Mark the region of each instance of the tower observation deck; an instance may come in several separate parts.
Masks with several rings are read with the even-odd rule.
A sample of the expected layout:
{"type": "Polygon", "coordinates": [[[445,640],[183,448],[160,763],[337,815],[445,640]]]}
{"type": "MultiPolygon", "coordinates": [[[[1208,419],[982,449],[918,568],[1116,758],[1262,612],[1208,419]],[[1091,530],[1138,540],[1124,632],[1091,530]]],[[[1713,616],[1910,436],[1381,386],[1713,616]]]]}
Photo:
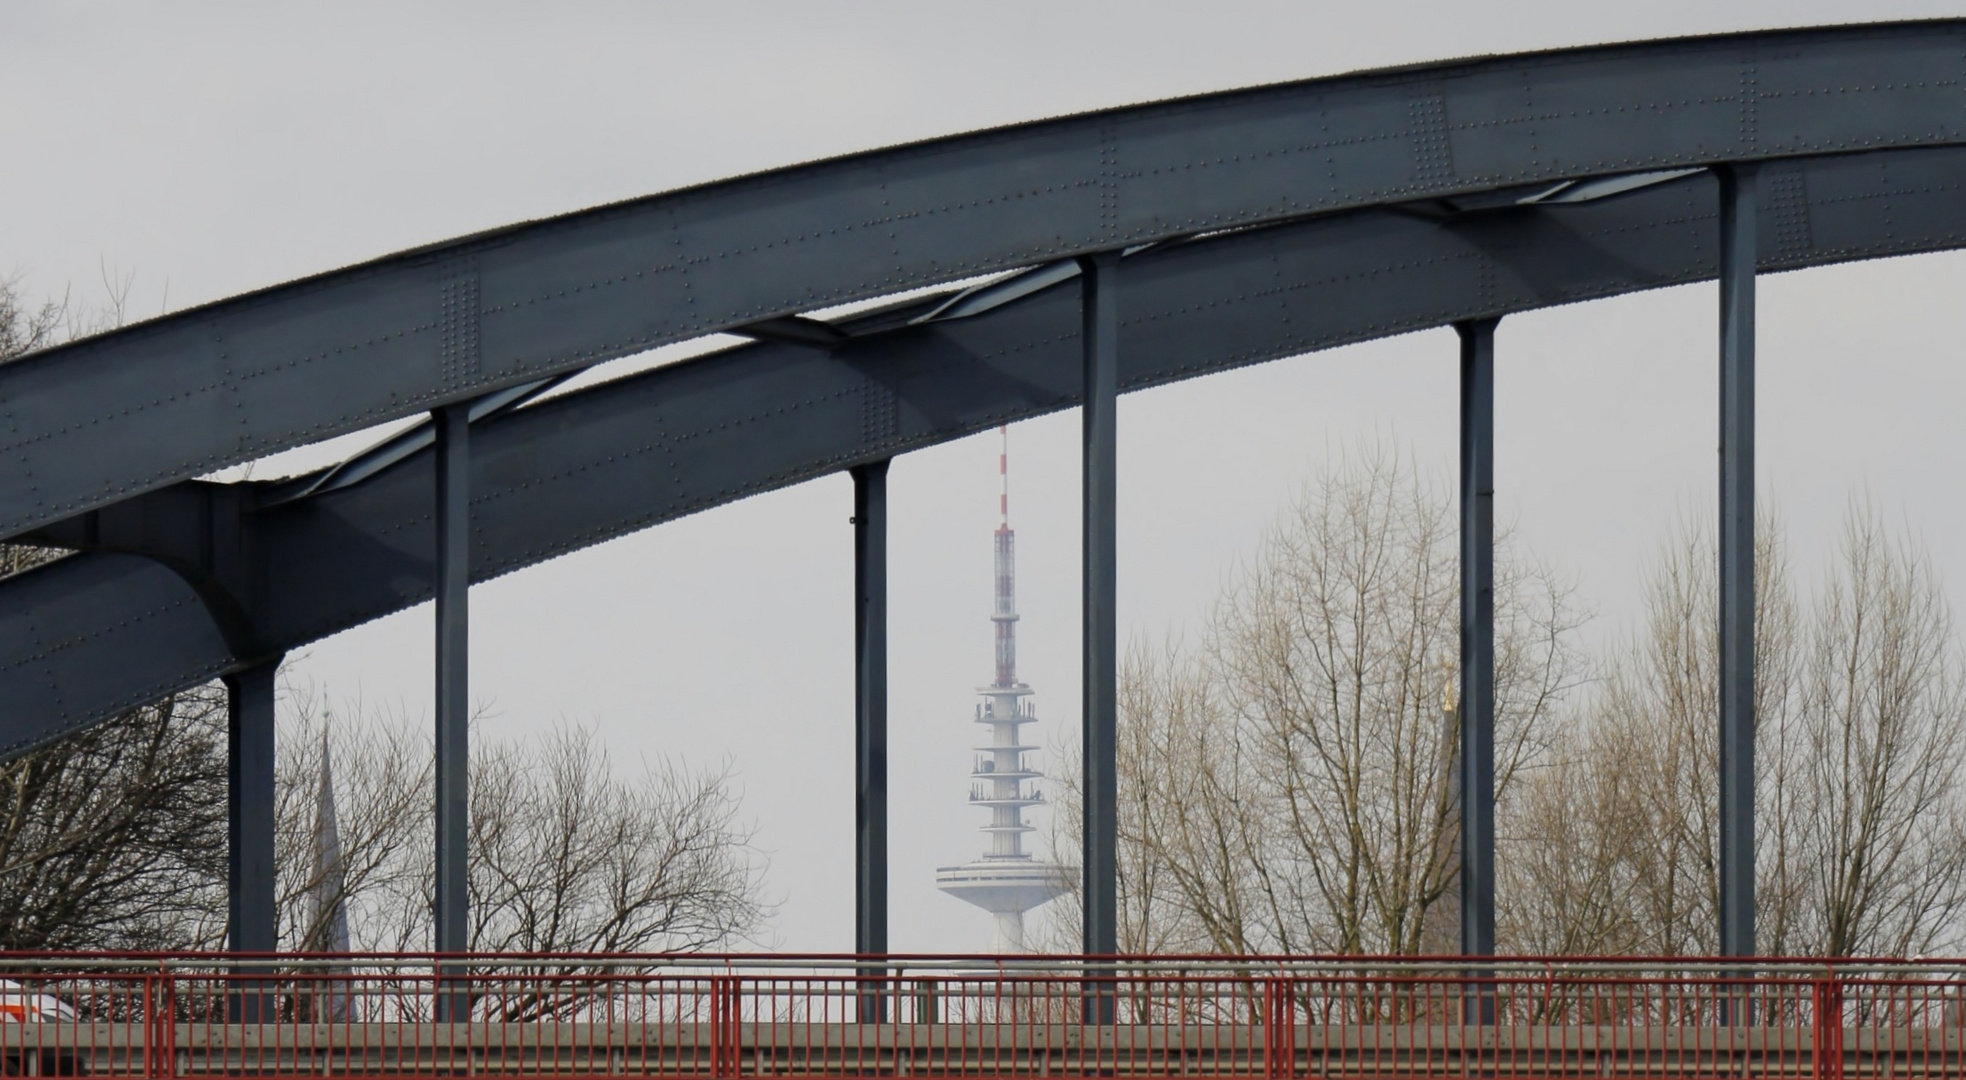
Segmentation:
{"type": "Polygon", "coordinates": [[[1027,699],[1035,692],[1016,677],[1015,536],[1007,521],[1007,432],[1000,428],[1006,443],[999,460],[1004,489],[1000,497],[1000,524],[995,533],[995,597],[992,618],[995,630],[995,680],[978,691],[984,700],[976,706],[974,722],[987,729],[987,744],[977,747],[969,798],[972,804],[989,810],[989,822],[980,829],[988,836],[988,847],[981,859],[936,871],[939,889],[990,912],[996,919],[994,950],[1001,953],[1025,952],[1023,913],[1067,892],[1069,868],[1039,860],[1023,849],[1024,834],[1035,830],[1021,819],[1024,809],[1045,802],[1034,782],[1042,776],[1026,756],[1039,748],[1026,740],[1021,729],[1038,718],[1027,699]]]}

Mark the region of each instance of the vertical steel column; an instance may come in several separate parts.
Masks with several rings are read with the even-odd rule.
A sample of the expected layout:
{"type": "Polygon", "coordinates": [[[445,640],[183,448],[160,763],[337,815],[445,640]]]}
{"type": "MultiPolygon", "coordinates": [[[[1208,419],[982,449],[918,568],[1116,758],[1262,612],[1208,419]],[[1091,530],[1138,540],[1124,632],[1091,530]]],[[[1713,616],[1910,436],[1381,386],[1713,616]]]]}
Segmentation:
{"type": "MultiPolygon", "coordinates": [[[[1083,416],[1082,712],[1083,800],[1083,951],[1089,955],[1117,953],[1116,626],[1116,421],[1119,318],[1117,304],[1118,251],[1081,257],[1082,280],[1083,416]]],[[[1101,996],[1102,1010],[1112,1002],[1101,996]]]]}
{"type": "Polygon", "coordinates": [[[1494,848],[1494,652],[1493,465],[1494,443],[1493,395],[1495,318],[1456,323],[1461,347],[1460,470],[1460,636],[1459,677],[1460,729],[1461,912],[1460,945],[1463,955],[1486,956],[1495,952],[1494,848]]]}
{"type": "Polygon", "coordinates": [[[1755,952],[1754,744],[1754,390],[1756,234],[1756,183],[1751,166],[1720,168],[1720,237],[1719,633],[1720,788],[1719,799],[1719,940],[1722,956],[1752,956],[1755,952]]]}
{"type": "MultiPolygon", "coordinates": [[[[436,536],[435,596],[436,810],[435,950],[459,953],[467,948],[468,736],[468,598],[470,545],[468,404],[455,404],[435,410],[436,536]]],[[[465,1002],[461,995],[439,994],[438,1020],[463,1019],[464,1013],[450,1011],[465,1002]]]]}
{"type": "MultiPolygon", "coordinates": [[[[271,953],[278,949],[275,865],[275,689],[280,657],[276,656],[222,678],[228,692],[228,947],[235,952],[271,953]]],[[[254,981],[239,979],[226,997],[229,1020],[252,1023],[271,1018],[273,1003],[254,981]]]]}
{"type": "MultiPolygon", "coordinates": [[[[1494,346],[1495,318],[1456,323],[1460,344],[1460,520],[1459,765],[1458,789],[1460,825],[1460,951],[1467,956],[1492,956],[1495,950],[1494,699],[1494,560],[1493,556],[1494,346]]],[[[1493,990],[1479,989],[1465,1001],[1465,1021],[1491,1025],[1496,1018],[1493,990]]]]}
{"type": "MultiPolygon", "coordinates": [[[[887,612],[887,460],[852,468],[854,495],[855,588],[856,882],[855,952],[861,956],[882,955],[888,951],[887,612]]],[[[860,996],[861,1021],[879,1022],[883,1017],[883,994],[871,993],[860,996]]],[[[862,968],[861,977],[877,979],[885,975],[884,967],[862,968]]]]}
{"type": "Polygon", "coordinates": [[[275,758],[275,680],[280,661],[278,656],[223,677],[228,694],[228,948],[242,952],[271,952],[277,949],[274,848],[275,758]]]}

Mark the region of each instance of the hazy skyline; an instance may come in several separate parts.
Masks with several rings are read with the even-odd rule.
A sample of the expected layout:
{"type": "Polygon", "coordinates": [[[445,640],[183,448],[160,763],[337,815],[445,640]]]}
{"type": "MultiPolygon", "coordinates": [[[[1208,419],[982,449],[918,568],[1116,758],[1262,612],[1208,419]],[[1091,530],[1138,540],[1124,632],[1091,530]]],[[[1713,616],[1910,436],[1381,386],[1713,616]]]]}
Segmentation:
{"type": "MultiPolygon", "coordinates": [[[[1454,56],[1716,31],[1961,13],[1961,6],[1926,3],[1386,4],[843,5],[282,7],[11,4],[0,8],[0,273],[22,273],[27,289],[101,304],[103,268],[130,275],[134,314],[171,310],[478,229],[828,155],[1102,106],[1454,56]]],[[[693,516],[474,589],[472,683],[493,731],[521,731],[567,716],[595,722],[619,760],[662,751],[734,763],[772,862],[779,946],[809,951],[851,947],[852,855],[851,485],[842,475],[693,516]]],[[[1575,574],[1601,641],[1634,613],[1639,573],[1675,515],[1707,513],[1715,495],[1715,288],[1695,286],[1510,317],[1497,332],[1498,508],[1529,547],[1575,574]]],[[[1123,638],[1196,631],[1223,574],[1313,470],[1361,438],[1397,441],[1444,485],[1454,476],[1456,343],[1436,330],[1264,365],[1124,397],[1120,409],[1120,613],[1123,638]]],[[[1966,257],[1955,253],[1772,276],[1760,286],[1759,489],[1790,525],[1795,570],[1808,582],[1854,490],[1923,540],[1963,599],[1966,436],[1956,418],[1966,381],[1956,357],[1966,257]]],[[[892,945],[898,950],[970,950],[989,942],[990,918],[934,890],[933,868],[968,856],[978,823],[966,800],[975,688],[988,681],[997,443],[993,432],[897,459],[891,488],[892,945]]],[[[1078,689],[1078,423],[1075,411],[1012,426],[1012,522],[1019,532],[1020,673],[1034,688],[1047,762],[1076,740],[1078,689]]],[[[428,604],[317,643],[288,665],[295,679],[427,718],[431,701],[428,604]]],[[[335,447],[282,456],[293,469],[333,459],[335,447]]]]}

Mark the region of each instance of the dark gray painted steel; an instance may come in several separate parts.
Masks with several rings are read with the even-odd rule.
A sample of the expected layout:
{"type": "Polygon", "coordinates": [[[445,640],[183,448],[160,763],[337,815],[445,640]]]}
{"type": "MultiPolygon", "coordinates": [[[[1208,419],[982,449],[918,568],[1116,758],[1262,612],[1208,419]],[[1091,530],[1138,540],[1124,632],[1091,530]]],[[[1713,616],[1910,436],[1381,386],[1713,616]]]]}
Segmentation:
{"type": "Polygon", "coordinates": [[[879,955],[888,952],[887,585],[887,460],[854,467],[855,606],[856,776],[856,895],[855,952],[860,955],[879,955]]]}
{"type": "Polygon", "coordinates": [[[459,402],[434,411],[434,491],[433,510],[436,571],[435,612],[435,949],[440,952],[462,952],[468,948],[468,857],[469,815],[468,590],[471,567],[471,432],[467,405],[459,402]]]}
{"type": "MultiPolygon", "coordinates": [[[[480,581],[690,513],[1023,418],[1076,406],[1079,396],[1078,290],[1062,285],[975,317],[872,334],[831,350],[780,343],[754,344],[539,403],[474,425],[472,577],[480,581]]],[[[1476,213],[1364,211],[1163,246],[1126,259],[1127,296],[1118,374],[1123,392],[1409,330],[1715,277],[1717,252],[1716,183],[1706,174],[1592,204],[1476,213]]],[[[142,524],[166,518],[193,532],[196,522],[146,511],[159,498],[195,503],[209,485],[187,484],[48,530],[48,541],[94,549],[0,583],[0,755],[9,755],[128,707],[204,680],[239,663],[192,590],[172,569],[104,551],[146,549],[161,541],[142,524]]],[[[354,487],[250,514],[244,525],[263,582],[248,600],[257,634],[288,649],[432,597],[431,455],[426,451],[354,487]]],[[[1776,163],[1762,169],[1758,258],[1764,271],[1966,246],[1966,150],[1943,148],[1776,163]]],[[[282,490],[270,485],[217,485],[243,501],[282,490]]],[[[856,332],[903,323],[917,308],[855,324],[856,332]]]]}
{"type": "Polygon", "coordinates": [[[1456,324],[1461,346],[1460,381],[1460,637],[1459,648],[1460,770],[1460,947],[1463,955],[1488,956],[1495,952],[1494,605],[1493,505],[1494,499],[1494,319],[1478,319],[1456,324]]]}
{"type": "Polygon", "coordinates": [[[242,952],[272,952],[278,949],[277,930],[275,855],[275,692],[279,659],[275,658],[230,674],[224,679],[228,695],[228,948],[242,952]]]}
{"type": "Polygon", "coordinates": [[[1107,956],[1118,953],[1117,871],[1116,612],[1116,495],[1117,473],[1116,417],[1119,376],[1121,258],[1115,251],[1081,259],[1082,447],[1082,898],[1082,952],[1107,956]]]}
{"type": "MultiPolygon", "coordinates": [[[[856,776],[855,953],[861,956],[880,956],[888,951],[888,908],[887,633],[887,460],[859,465],[850,470],[854,485],[855,589],[855,741],[856,776]]],[[[886,994],[866,991],[857,997],[857,1018],[863,1022],[881,1022],[886,1016],[886,994]]],[[[857,974],[874,986],[887,973],[884,965],[870,964],[858,967],[857,974]]]]}
{"type": "Polygon", "coordinates": [[[748,177],[485,233],[198,308],[0,366],[0,537],[238,462],[560,372],[718,330],[1004,268],[1265,221],[1585,177],[1723,162],[1961,143],[1966,121],[1961,82],[1966,22],[1948,21],[1753,34],[1458,61],[1157,103],[917,144],[748,177]]]}
{"type": "Polygon", "coordinates": [[[240,664],[196,593],[176,572],[150,559],[115,553],[91,553],[63,558],[0,581],[0,721],[0,757],[8,758],[121,712],[219,676],[240,664]]]}
{"type": "Polygon", "coordinates": [[[1720,171],[1719,486],[1718,571],[1719,593],[1719,938],[1721,955],[1755,955],[1754,903],[1755,875],[1754,804],[1754,570],[1755,308],[1757,176],[1751,166],[1720,171]]]}

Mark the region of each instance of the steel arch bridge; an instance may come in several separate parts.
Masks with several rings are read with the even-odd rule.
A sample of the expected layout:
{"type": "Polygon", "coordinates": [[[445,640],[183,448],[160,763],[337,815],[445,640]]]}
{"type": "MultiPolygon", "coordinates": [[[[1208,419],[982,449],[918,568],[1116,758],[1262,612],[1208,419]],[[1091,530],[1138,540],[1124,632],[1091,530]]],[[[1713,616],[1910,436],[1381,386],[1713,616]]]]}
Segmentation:
{"type": "Polygon", "coordinates": [[[885,463],[894,456],[1025,417],[1081,406],[1086,418],[1087,953],[1112,950],[1113,427],[1115,394],[1388,335],[1453,324],[1462,331],[1464,824],[1466,952],[1492,952],[1489,606],[1493,325],[1509,313],[1691,282],[1720,280],[1724,952],[1751,955],[1753,285],[1756,274],[1966,246],[1966,19],[1744,34],[1455,61],[1146,104],[863,153],[505,227],[181,312],[0,364],[0,536],[76,552],[0,582],[0,757],[15,755],[217,676],[231,687],[234,734],[233,947],[272,949],[271,801],[272,673],[284,651],[436,597],[438,626],[439,948],[461,946],[466,586],[681,516],[845,469],[856,478],[861,952],[885,953],[885,463]],[[429,421],[327,470],[283,481],[214,483],[197,476],[295,446],[422,414],[429,421]],[[592,365],[720,332],[751,342],[572,392],[541,396],[592,365]],[[808,313],[863,301],[873,306],[830,322],[808,313]]]}

